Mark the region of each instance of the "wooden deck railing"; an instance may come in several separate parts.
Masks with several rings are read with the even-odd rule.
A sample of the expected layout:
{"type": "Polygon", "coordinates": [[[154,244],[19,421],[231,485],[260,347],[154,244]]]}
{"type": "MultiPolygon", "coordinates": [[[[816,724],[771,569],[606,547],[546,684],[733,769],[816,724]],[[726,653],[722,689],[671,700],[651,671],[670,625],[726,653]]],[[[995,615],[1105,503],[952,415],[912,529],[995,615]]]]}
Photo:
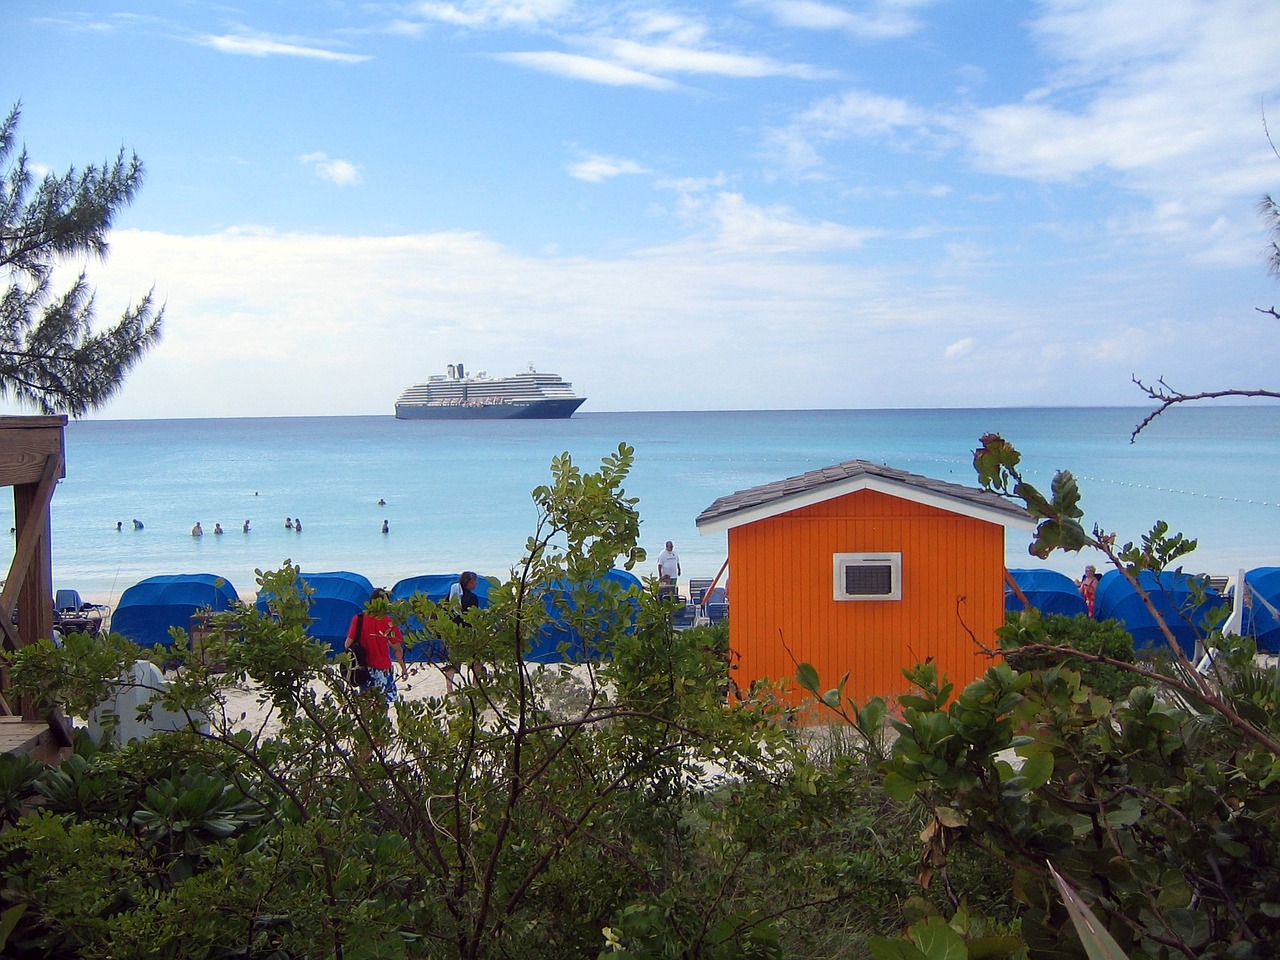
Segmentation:
{"type": "MultiPolygon", "coordinates": [[[[28,417],[0,417],[0,486],[13,487],[15,535],[13,559],[0,592],[0,648],[9,653],[39,639],[53,636],[50,505],[58,480],[65,476],[64,432],[67,419],[64,415],[28,417]]],[[[7,661],[0,663],[0,750],[25,752],[56,761],[71,743],[71,727],[57,705],[39,702],[28,696],[15,703],[11,691],[7,661]]]]}

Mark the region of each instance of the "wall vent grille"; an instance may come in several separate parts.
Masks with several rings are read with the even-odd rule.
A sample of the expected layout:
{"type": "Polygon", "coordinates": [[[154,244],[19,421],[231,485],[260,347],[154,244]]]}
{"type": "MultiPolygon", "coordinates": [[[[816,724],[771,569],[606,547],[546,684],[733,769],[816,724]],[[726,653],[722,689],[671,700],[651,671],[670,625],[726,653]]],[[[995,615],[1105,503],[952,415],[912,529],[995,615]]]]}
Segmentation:
{"type": "Polygon", "coordinates": [[[838,601],[855,600],[901,600],[901,553],[848,553],[834,555],[834,599],[838,601]]]}

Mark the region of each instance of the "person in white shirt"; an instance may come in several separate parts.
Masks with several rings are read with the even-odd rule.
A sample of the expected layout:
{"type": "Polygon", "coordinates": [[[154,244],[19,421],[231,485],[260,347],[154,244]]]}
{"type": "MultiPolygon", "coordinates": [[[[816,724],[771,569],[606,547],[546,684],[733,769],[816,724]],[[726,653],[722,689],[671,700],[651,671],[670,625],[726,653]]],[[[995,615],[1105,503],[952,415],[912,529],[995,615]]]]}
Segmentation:
{"type": "Polygon", "coordinates": [[[673,541],[667,541],[664,549],[658,556],[657,561],[659,581],[663,584],[674,584],[681,572],[679,557],[674,551],[673,541]]]}

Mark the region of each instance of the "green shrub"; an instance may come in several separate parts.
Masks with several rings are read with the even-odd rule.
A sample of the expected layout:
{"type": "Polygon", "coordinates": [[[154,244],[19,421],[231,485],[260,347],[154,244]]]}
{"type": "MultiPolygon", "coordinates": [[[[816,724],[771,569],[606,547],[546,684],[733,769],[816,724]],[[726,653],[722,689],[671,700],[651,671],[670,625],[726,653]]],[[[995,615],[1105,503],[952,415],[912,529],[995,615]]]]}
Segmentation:
{"type": "MultiPolygon", "coordinates": [[[[117,750],[85,748],[60,768],[0,767],[0,792],[12,827],[0,833],[0,954],[18,957],[75,956],[547,958],[615,953],[700,960],[736,957],[857,957],[870,937],[902,927],[912,895],[920,811],[887,798],[862,756],[829,756],[818,766],[797,736],[761,705],[726,701],[728,642],[724,624],[677,633],[661,603],[648,595],[607,594],[598,612],[574,624],[612,659],[578,667],[528,665],[521,657],[546,616],[539,585],[596,578],[621,557],[637,562],[638,514],[620,487],[631,453],[624,447],[595,474],[582,474],[566,455],[553,462],[553,483],[534,492],[541,519],[520,570],[470,622],[466,658],[484,662],[486,671],[446,699],[399,701],[389,713],[353,696],[317,643],[305,634],[309,604],[293,566],[259,575],[272,609],[241,608],[214,616],[202,658],[182,649],[165,706],[207,711],[211,730],[164,733],[117,750]],[[225,684],[253,683],[277,712],[278,733],[247,732],[222,709],[225,684]]],[[[72,648],[23,650],[13,664],[14,679],[67,702],[90,703],[118,674],[132,647],[106,643],[91,662],[72,648]]],[[[407,600],[394,615],[431,613],[407,600]]]]}
{"type": "Polygon", "coordinates": [[[1005,624],[997,631],[998,642],[1007,662],[1018,671],[1043,670],[1055,665],[1062,665],[1079,672],[1083,683],[1097,693],[1113,700],[1123,699],[1133,687],[1147,682],[1132,671],[1115,665],[1071,656],[1056,648],[1065,648],[1126,663],[1137,662],[1132,637],[1119,620],[1096,621],[1084,615],[1042,614],[1033,609],[1008,613],[1005,624]]]}

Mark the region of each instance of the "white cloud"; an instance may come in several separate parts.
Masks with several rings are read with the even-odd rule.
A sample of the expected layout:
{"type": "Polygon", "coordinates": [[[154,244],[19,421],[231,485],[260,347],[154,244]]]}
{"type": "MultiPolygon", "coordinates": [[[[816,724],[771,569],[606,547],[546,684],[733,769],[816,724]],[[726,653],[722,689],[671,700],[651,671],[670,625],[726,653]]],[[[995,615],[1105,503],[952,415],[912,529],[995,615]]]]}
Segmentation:
{"type": "Polygon", "coordinates": [[[577,179],[592,183],[599,183],[617,176],[632,174],[646,174],[652,171],[633,160],[595,154],[591,154],[569,166],[568,171],[571,176],[577,179]]]}
{"type": "Polygon", "coordinates": [[[678,73],[705,74],[741,78],[755,78],[781,76],[809,79],[835,77],[836,73],[802,64],[786,64],[762,55],[748,55],[676,45],[651,45],[624,39],[598,39],[593,43],[613,60],[650,72],[663,74],[678,73]]]}
{"type": "Polygon", "coordinates": [[[324,153],[318,152],[303,155],[299,157],[299,162],[311,166],[318,177],[339,186],[351,186],[360,184],[363,178],[359,167],[348,161],[329,157],[324,153]]]}
{"type": "Polygon", "coordinates": [[[631,21],[631,31],[637,35],[646,37],[662,36],[672,43],[684,46],[691,46],[702,42],[707,35],[707,27],[704,22],[666,11],[647,10],[635,15],[631,21]]]}
{"type": "Polygon", "coordinates": [[[939,133],[936,116],[902,98],[887,96],[859,89],[822,99],[796,115],[787,126],[765,131],[766,143],[776,162],[790,173],[804,175],[821,169],[824,165],[822,144],[853,139],[886,139],[905,148],[908,144],[937,139],[939,133]]]}
{"type": "Polygon", "coordinates": [[[422,22],[397,18],[390,21],[383,28],[383,32],[393,36],[420,37],[427,28],[422,22]]]}
{"type": "Polygon", "coordinates": [[[708,244],[719,250],[754,256],[805,255],[828,251],[858,249],[869,239],[882,235],[882,231],[852,227],[827,221],[812,222],[800,216],[792,209],[782,204],[763,206],[750,203],[739,192],[717,191],[710,194],[687,192],[680,196],[679,213],[688,223],[705,228],[707,234],[696,242],[703,245],[708,244]]]}
{"type": "MultiPolygon", "coordinates": [[[[682,242],[614,256],[526,256],[476,233],[457,231],[384,236],[285,233],[245,228],[194,237],[124,229],[112,233],[112,258],[91,269],[104,319],[153,285],[168,309],[164,341],[136,369],[106,418],[388,413],[399,390],[460,355],[488,371],[517,371],[529,360],[563,373],[590,397],[590,410],[652,409],[654,370],[661,370],[675,404],[685,409],[894,406],[998,406],[1022,403],[1134,403],[1129,375],[1149,369],[1191,384],[1215,379],[1203,351],[1187,350],[1207,320],[1198,314],[1165,321],[1153,292],[1122,276],[1108,288],[1069,285],[1031,310],[1024,301],[930,277],[907,266],[872,266],[856,251],[866,235],[845,225],[810,221],[783,207],[752,204],[740,194],[708,188],[685,208],[698,232],[682,242]],[[983,363],[957,362],[980,351],[983,363]]],[[[1280,363],[1280,346],[1256,335],[1264,321],[1253,320],[1251,371],[1280,363]]],[[[1213,317],[1224,343],[1248,336],[1213,317]]],[[[1253,302],[1247,290],[1222,312],[1253,302]]],[[[1221,363],[1237,366],[1229,351],[1221,363]]]]}
{"type": "Polygon", "coordinates": [[[659,188],[674,190],[682,194],[690,194],[723,187],[728,183],[728,179],[722,172],[710,177],[692,177],[660,180],[657,184],[659,188]]]}
{"type": "Polygon", "coordinates": [[[1032,40],[1042,46],[1044,70],[1020,98],[999,103],[924,104],[862,88],[823,98],[763,135],[776,166],[797,178],[834,178],[840,168],[836,158],[854,151],[843,144],[870,140],[925,159],[943,152],[963,158],[977,173],[1070,189],[1099,186],[1120,191],[1111,227],[1133,240],[1147,233],[1151,242],[1178,242],[1189,256],[1222,262],[1256,241],[1256,224],[1246,216],[1221,222],[1225,210],[1246,210],[1252,198],[1274,186],[1277,168],[1262,131],[1262,104],[1280,99],[1280,5],[1268,0],[1171,0],[1155,17],[1147,0],[1044,0],[1027,26],[1032,40]]]}
{"type": "Polygon", "coordinates": [[[825,139],[842,138],[852,136],[868,137],[889,134],[902,129],[925,130],[933,120],[928,112],[901,98],[886,96],[863,90],[850,90],[842,94],[821,100],[798,116],[793,125],[810,135],[825,139]]]}
{"type": "Polygon", "coordinates": [[[1252,199],[1275,184],[1277,166],[1262,133],[1262,103],[1280,96],[1280,78],[1273,67],[1280,61],[1280,5],[1262,0],[1172,0],[1154,17],[1145,3],[1091,0],[1051,0],[1031,28],[1056,62],[1046,86],[1022,101],[958,112],[941,121],[965,140],[977,170],[1042,183],[1110,182],[1150,205],[1112,220],[1115,227],[1133,239],[1145,234],[1151,243],[1174,244],[1197,259],[1225,261],[1256,242],[1257,224],[1248,210],[1252,199]],[[1242,214],[1223,223],[1224,211],[1242,214]]]}
{"type": "MultiPolygon", "coordinates": [[[[835,331],[839,340],[891,326],[883,300],[893,289],[875,271],[737,254],[718,243],[643,251],[621,258],[528,257],[472,233],[454,232],[383,237],[289,234],[260,229],[240,229],[212,235],[182,236],[126,230],[113,233],[113,258],[95,271],[102,314],[163,278],[156,291],[169,305],[164,341],[132,374],[126,389],[103,413],[104,417],[161,416],[154,399],[163,397],[163,416],[389,412],[398,390],[434,371],[432,357],[475,356],[477,342],[486,347],[471,363],[492,371],[516,371],[532,358],[571,377],[599,409],[644,409],[655,368],[694,392],[680,401],[696,406],[747,405],[776,362],[803,366],[812,343],[796,331],[835,331]],[[726,360],[709,372],[702,351],[669,349],[705,337],[726,360]],[[617,351],[620,330],[644,330],[617,351]],[[863,304],[856,319],[847,316],[850,302],[863,304]],[[217,330],[217,354],[210,354],[210,330],[217,330]],[[752,329],[750,350],[739,336],[752,329]]],[[[788,386],[784,403],[813,406],[788,386]]]]}
{"type": "Polygon", "coordinates": [[[637,86],[658,90],[674,89],[676,85],[670,80],[594,58],[554,51],[520,52],[496,54],[496,59],[564,77],[610,86],[637,86]]]}
{"type": "Polygon", "coordinates": [[[372,56],[343,53],[312,46],[306,46],[272,39],[267,37],[238,34],[234,35],[206,35],[196,38],[197,43],[225,53],[258,57],[277,56],[288,56],[318,59],[346,63],[358,63],[370,60],[372,56]]]}
{"type": "Polygon", "coordinates": [[[412,8],[415,13],[425,19],[458,26],[474,27],[497,26],[534,26],[555,21],[573,7],[572,0],[463,0],[455,3],[419,2],[412,8]]]}
{"type": "Polygon", "coordinates": [[[818,31],[840,31],[861,39],[872,40],[898,39],[918,32],[924,23],[913,13],[916,9],[929,5],[933,0],[887,0],[869,4],[867,12],[854,12],[836,4],[806,0],[758,0],[757,5],[764,8],[780,25],[818,31]]]}
{"type": "Polygon", "coordinates": [[[68,29],[79,32],[110,33],[115,29],[114,25],[100,20],[88,20],[88,14],[79,14],[70,18],[36,17],[31,19],[32,23],[68,29]]]}
{"type": "Polygon", "coordinates": [[[1152,331],[1134,326],[1118,329],[1109,335],[1098,336],[1078,345],[1078,349],[1093,362],[1103,365],[1124,367],[1145,366],[1153,352],[1152,331]]]}
{"type": "Polygon", "coordinates": [[[1275,64],[1280,58],[1280,6],[1266,0],[1170,0],[1155,17],[1145,3],[1089,0],[1052,0],[1031,27],[1057,63],[1047,87],[1033,99],[957,115],[953,122],[969,139],[981,167],[1030,179],[1060,180],[1103,169],[1139,178],[1212,174],[1225,162],[1238,171],[1251,146],[1262,146],[1260,122],[1262,98],[1280,93],[1275,64]]]}
{"type": "Polygon", "coordinates": [[[472,0],[468,2],[422,2],[411,8],[407,16],[392,21],[385,30],[407,36],[422,36],[424,23],[435,22],[470,28],[510,29],[555,34],[578,52],[539,50],[493,54],[497,59],[565,77],[604,85],[675,89],[668,75],[685,74],[739,78],[792,77],[802,79],[828,79],[840,76],[840,72],[804,64],[784,62],[763,54],[733,51],[709,42],[707,20],[662,8],[631,7],[626,4],[585,4],[564,0],[472,0]]]}
{"type": "Polygon", "coordinates": [[[945,276],[969,276],[990,262],[995,252],[991,248],[972,241],[951,242],[945,246],[946,258],[939,266],[938,273],[945,276]]]}

